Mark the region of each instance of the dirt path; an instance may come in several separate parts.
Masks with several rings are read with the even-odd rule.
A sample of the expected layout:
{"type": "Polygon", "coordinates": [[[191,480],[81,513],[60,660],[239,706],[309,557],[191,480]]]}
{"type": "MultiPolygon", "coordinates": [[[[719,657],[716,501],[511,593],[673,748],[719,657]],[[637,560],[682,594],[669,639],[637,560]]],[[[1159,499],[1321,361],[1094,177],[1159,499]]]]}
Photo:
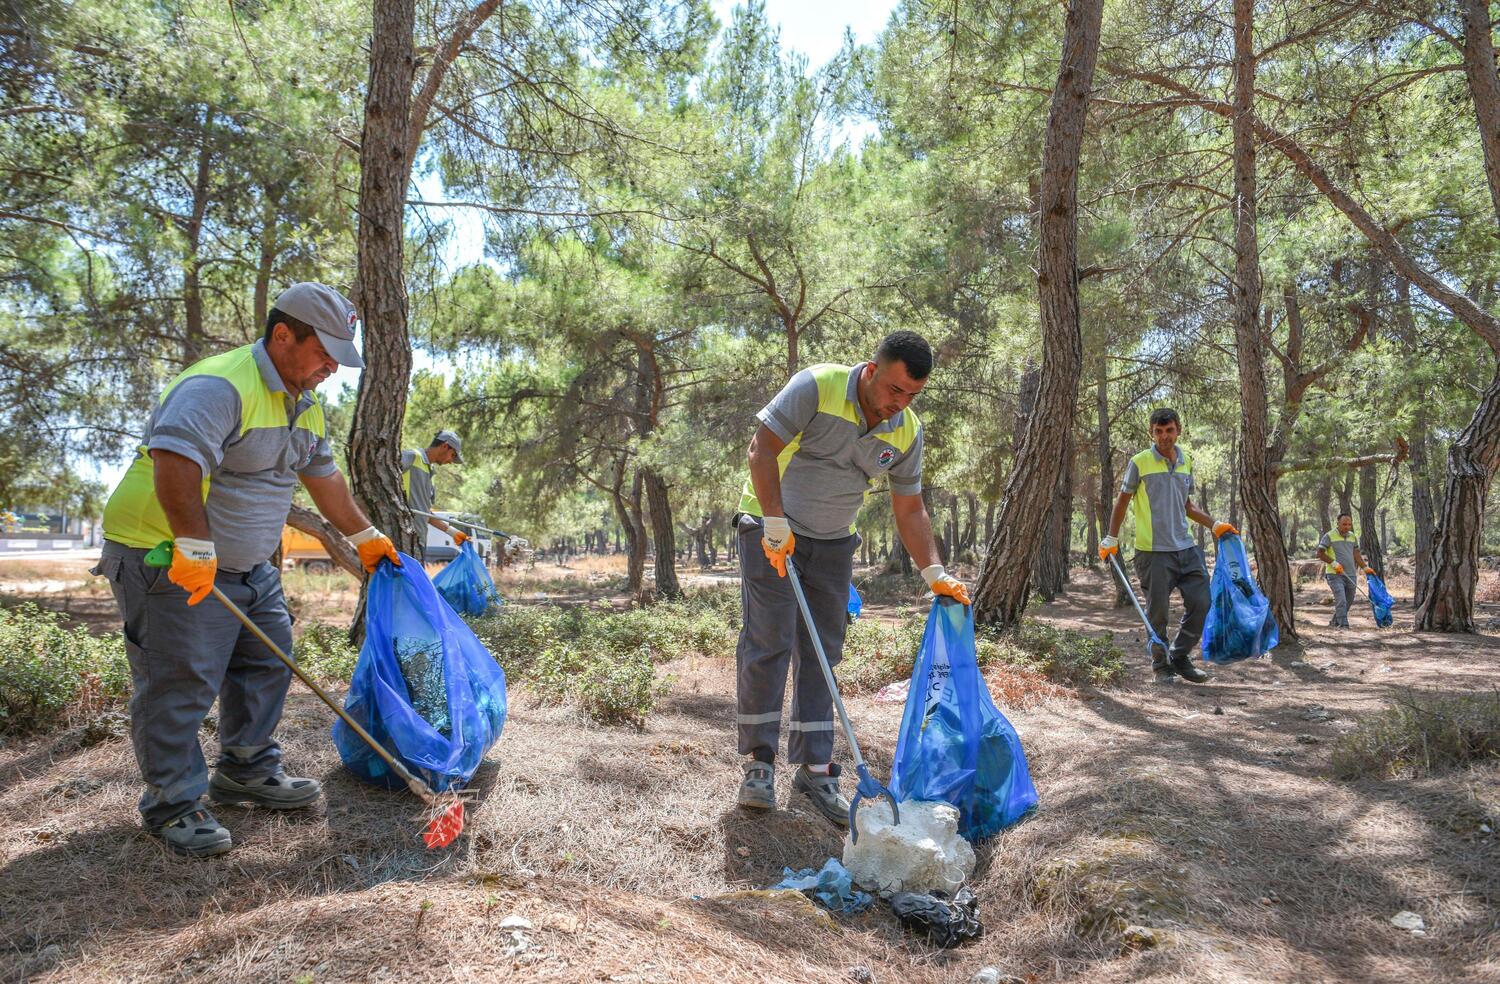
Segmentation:
{"type": "MultiPolygon", "coordinates": [[[[1148,683],[1130,612],[1105,609],[1103,582],[1083,572],[1067,596],[1037,617],[1093,631],[1112,630],[1136,659],[1126,686],[1009,713],[1023,737],[1042,801],[1038,814],[985,847],[977,880],[987,937],[946,954],[913,943],[884,912],[833,920],[794,899],[740,895],[839,852],[839,838],[823,822],[792,808],[754,819],[730,807],[739,773],[732,747],[732,663],[691,657],[670,665],[672,691],[643,732],[597,727],[515,692],[504,738],[475,782],[481,797],[458,849],[433,856],[416,847],[411,799],[362,786],[344,773],[326,736],[332,715],[295,688],[281,733],[292,765],[325,781],[327,801],[305,816],[224,809],[238,847],[223,859],[193,864],[173,860],[135,831],[133,762],[123,737],[83,747],[78,732],[0,746],[0,977],[45,980],[417,980],[840,981],[862,966],[878,981],[966,981],[985,964],[1037,981],[1500,981],[1500,842],[1500,768],[1491,765],[1427,780],[1340,782],[1326,778],[1330,742],[1402,686],[1461,692],[1500,685],[1500,640],[1410,634],[1410,611],[1398,609],[1396,630],[1374,631],[1364,609],[1346,633],[1327,628],[1316,588],[1302,596],[1304,650],[1219,670],[1207,686],[1148,683]],[[1136,952],[1122,942],[1127,924],[1154,929],[1161,945],[1136,952]],[[1389,917],[1409,908],[1427,921],[1424,937],[1394,928],[1389,917]],[[500,921],[515,912],[532,922],[524,950],[500,921]]],[[[877,773],[888,773],[902,708],[858,698],[850,707],[877,773]]]]}

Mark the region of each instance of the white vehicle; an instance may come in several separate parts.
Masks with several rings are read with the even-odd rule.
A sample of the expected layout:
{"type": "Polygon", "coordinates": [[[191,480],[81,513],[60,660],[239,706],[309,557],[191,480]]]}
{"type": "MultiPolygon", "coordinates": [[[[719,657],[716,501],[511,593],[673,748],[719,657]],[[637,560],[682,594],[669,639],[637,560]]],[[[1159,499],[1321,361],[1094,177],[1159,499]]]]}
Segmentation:
{"type": "MultiPolygon", "coordinates": [[[[425,561],[430,562],[439,562],[446,563],[457,556],[458,548],[451,536],[424,521],[423,526],[426,532],[425,551],[425,561]]],[[[488,561],[493,544],[487,534],[466,528],[461,524],[469,522],[482,524],[478,515],[443,511],[435,511],[435,515],[446,522],[454,524],[470,535],[470,540],[481,557],[488,561]]]]}

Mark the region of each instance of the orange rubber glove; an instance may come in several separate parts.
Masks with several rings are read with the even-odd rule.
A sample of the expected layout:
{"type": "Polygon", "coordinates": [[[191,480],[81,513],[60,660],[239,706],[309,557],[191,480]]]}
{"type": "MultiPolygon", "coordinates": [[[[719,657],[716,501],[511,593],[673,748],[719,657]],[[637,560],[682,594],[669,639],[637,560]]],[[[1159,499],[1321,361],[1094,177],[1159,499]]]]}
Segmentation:
{"type": "Polygon", "coordinates": [[[786,577],[786,565],[795,548],[795,538],[785,517],[768,516],[762,519],[762,548],[768,561],[781,577],[786,577]]]}
{"type": "Polygon", "coordinates": [[[1215,540],[1230,534],[1239,535],[1240,531],[1232,525],[1226,522],[1217,522],[1212,528],[1212,533],[1215,540]]]}
{"type": "Polygon", "coordinates": [[[1368,576],[1376,575],[1376,571],[1371,567],[1366,566],[1362,571],[1368,576]]]}
{"type": "Polygon", "coordinates": [[[455,528],[451,528],[451,535],[456,546],[461,546],[470,538],[467,534],[455,528]]]}
{"type": "Polygon", "coordinates": [[[1118,556],[1119,551],[1118,538],[1112,535],[1107,535],[1101,541],[1098,551],[1098,555],[1101,561],[1108,563],[1111,556],[1118,556]]]}
{"type": "Polygon", "coordinates": [[[971,604],[970,596],[966,587],[962,582],[948,574],[942,564],[934,564],[922,569],[921,574],[935,595],[951,598],[966,606],[971,604]]]}
{"type": "Polygon", "coordinates": [[[350,543],[355,546],[361,562],[368,573],[374,573],[381,559],[387,559],[399,567],[401,563],[392,541],[372,525],[364,530],[348,537],[350,543]]]}
{"type": "Polygon", "coordinates": [[[168,572],[169,580],[188,592],[187,604],[192,607],[202,601],[210,592],[214,584],[217,568],[216,550],[213,541],[182,537],[177,537],[173,545],[172,562],[168,572]]]}
{"type": "Polygon", "coordinates": [[[1335,563],[1333,566],[1333,574],[1343,574],[1344,570],[1343,565],[1339,563],[1335,563]]]}

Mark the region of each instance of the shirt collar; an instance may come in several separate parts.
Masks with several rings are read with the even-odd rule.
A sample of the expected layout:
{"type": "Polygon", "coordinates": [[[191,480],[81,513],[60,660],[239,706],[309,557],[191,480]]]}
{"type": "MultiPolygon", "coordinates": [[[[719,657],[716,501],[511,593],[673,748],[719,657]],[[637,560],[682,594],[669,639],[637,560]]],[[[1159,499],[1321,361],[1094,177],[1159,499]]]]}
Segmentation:
{"type": "Polygon", "coordinates": [[[431,463],[428,454],[427,449],[423,448],[418,450],[418,454],[420,454],[424,462],[430,466],[431,463]]]}
{"type": "Polygon", "coordinates": [[[286,393],[287,389],[268,353],[265,348],[264,339],[254,341],[251,347],[252,353],[262,378],[268,389],[274,392],[286,393]]]}
{"type": "MultiPolygon", "coordinates": [[[[1171,464],[1180,465],[1184,462],[1183,449],[1179,446],[1175,446],[1176,460],[1171,464]]],[[[1167,460],[1158,450],[1154,442],[1151,445],[1151,452],[1156,460],[1164,462],[1167,460]]]]}
{"type": "MultiPolygon", "coordinates": [[[[861,426],[868,426],[868,422],[864,418],[863,410],[858,401],[858,384],[865,366],[870,364],[868,360],[856,364],[851,368],[846,389],[846,400],[853,405],[861,426]]],[[[901,423],[905,410],[903,409],[894,416],[883,421],[878,425],[872,428],[870,432],[879,432],[892,431],[901,423]]]]}

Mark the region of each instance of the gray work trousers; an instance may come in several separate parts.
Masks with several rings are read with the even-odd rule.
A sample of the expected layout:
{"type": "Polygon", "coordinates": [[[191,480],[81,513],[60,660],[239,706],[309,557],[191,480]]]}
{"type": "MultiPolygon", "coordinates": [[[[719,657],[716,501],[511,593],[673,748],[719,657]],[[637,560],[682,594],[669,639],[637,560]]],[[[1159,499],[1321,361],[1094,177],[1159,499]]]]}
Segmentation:
{"type": "MultiPolygon", "coordinates": [[[[742,595],[742,626],[737,648],[737,751],[763,762],[773,762],[778,745],[788,665],[792,668],[792,697],[787,752],[791,764],[822,764],[831,762],[835,727],[832,698],[788,579],[779,576],[762,551],[760,525],[748,517],[739,528],[738,545],[742,595]]],[[[839,663],[844,645],[853,557],[861,538],[854,534],[830,541],[797,536],[792,558],[831,667],[839,663]]]]}
{"type": "Polygon", "coordinates": [[[1175,637],[1171,640],[1169,653],[1152,643],[1152,661],[1154,669],[1164,666],[1170,658],[1187,657],[1199,642],[1210,605],[1209,581],[1201,554],[1195,547],[1176,551],[1137,551],[1132,561],[1147,599],[1147,617],[1158,638],[1166,641],[1170,596],[1174,588],[1180,592],[1184,609],[1175,637]]]}
{"type": "Polygon", "coordinates": [[[1348,614],[1350,605],[1355,589],[1355,579],[1345,574],[1325,574],[1325,579],[1332,591],[1335,609],[1332,621],[1333,626],[1349,627],[1348,614]]]}
{"type": "MultiPolygon", "coordinates": [[[[217,697],[220,703],[217,732],[222,750],[216,768],[240,781],[272,775],[280,768],[281,750],[271,733],[280,720],[292,673],[212,595],[189,608],[186,591],[169,581],[166,569],[146,566],[145,551],[106,541],[95,573],[108,578],[124,624],[126,651],[132,674],[131,737],[145,789],[138,805],[145,824],[153,828],[194,810],[207,788],[207,770],[198,730],[217,697]]],[[[219,572],[215,585],[288,654],[292,645],[291,621],[283,593],[279,570],[266,562],[245,573],[219,572]]]]}

